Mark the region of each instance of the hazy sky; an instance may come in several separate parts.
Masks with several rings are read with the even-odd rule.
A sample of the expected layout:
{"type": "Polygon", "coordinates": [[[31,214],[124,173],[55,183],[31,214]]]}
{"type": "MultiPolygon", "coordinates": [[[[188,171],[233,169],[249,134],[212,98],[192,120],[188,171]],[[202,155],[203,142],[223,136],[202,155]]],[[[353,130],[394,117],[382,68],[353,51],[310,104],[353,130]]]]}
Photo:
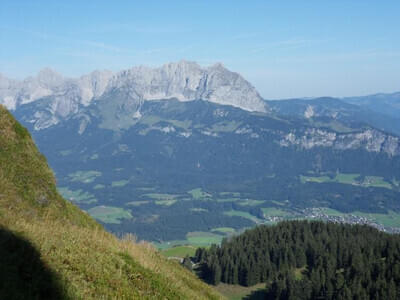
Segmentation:
{"type": "Polygon", "coordinates": [[[78,76],[96,69],[120,70],[141,64],[155,66],[182,59],[193,60],[204,66],[221,61],[227,68],[240,73],[257,88],[262,96],[268,99],[296,97],[362,95],[371,93],[400,91],[400,1],[369,1],[365,0],[343,1],[233,1],[206,0],[188,1],[70,1],[44,1],[0,0],[0,73],[10,77],[21,78],[35,74],[44,67],[50,67],[68,76],[78,76]]]}

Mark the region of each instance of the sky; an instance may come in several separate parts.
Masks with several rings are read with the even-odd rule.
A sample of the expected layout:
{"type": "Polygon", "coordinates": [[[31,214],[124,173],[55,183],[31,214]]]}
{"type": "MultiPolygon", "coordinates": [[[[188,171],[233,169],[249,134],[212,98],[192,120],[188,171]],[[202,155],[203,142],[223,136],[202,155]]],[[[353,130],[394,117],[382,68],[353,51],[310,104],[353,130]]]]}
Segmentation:
{"type": "Polygon", "coordinates": [[[8,77],[20,79],[33,75],[45,67],[51,68],[69,77],[77,77],[97,69],[117,71],[139,65],[157,66],[182,59],[195,61],[204,67],[219,62],[232,71],[238,72],[254,85],[265,99],[329,96],[341,97],[400,91],[400,1],[337,0],[333,1],[265,1],[208,0],[187,1],[90,1],[48,1],[0,0],[0,73],[8,77]]]}

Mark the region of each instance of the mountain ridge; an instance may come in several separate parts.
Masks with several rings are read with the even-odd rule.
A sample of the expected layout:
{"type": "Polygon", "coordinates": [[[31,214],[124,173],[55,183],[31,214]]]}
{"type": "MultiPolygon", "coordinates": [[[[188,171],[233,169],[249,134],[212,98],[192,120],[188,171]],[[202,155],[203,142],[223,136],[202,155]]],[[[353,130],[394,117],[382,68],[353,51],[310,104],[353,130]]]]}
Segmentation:
{"type": "Polygon", "coordinates": [[[32,116],[42,124],[35,129],[39,129],[56,124],[61,120],[77,114],[81,106],[86,107],[103,98],[107,98],[117,90],[125,95],[125,101],[133,103],[139,113],[143,101],[170,99],[174,98],[180,101],[191,101],[199,99],[216,103],[235,106],[250,111],[266,112],[266,105],[253,86],[237,73],[229,71],[221,64],[217,64],[204,68],[194,62],[182,60],[175,63],[169,63],[157,68],[142,66],[135,67],[114,73],[110,71],[95,71],[77,78],[67,78],[48,68],[41,70],[36,77],[29,77],[21,81],[9,79],[3,76],[0,77],[0,103],[4,104],[8,109],[14,110],[23,105],[43,99],[47,99],[48,103],[45,108],[46,113],[32,116]]]}
{"type": "Polygon", "coordinates": [[[267,101],[271,112],[277,115],[307,119],[311,123],[321,123],[338,122],[353,128],[369,125],[376,128],[395,135],[400,136],[400,111],[398,108],[400,102],[399,93],[392,94],[379,94],[380,100],[376,99],[376,95],[353,98],[337,98],[327,97],[307,99],[295,99],[275,101],[267,101]]]}

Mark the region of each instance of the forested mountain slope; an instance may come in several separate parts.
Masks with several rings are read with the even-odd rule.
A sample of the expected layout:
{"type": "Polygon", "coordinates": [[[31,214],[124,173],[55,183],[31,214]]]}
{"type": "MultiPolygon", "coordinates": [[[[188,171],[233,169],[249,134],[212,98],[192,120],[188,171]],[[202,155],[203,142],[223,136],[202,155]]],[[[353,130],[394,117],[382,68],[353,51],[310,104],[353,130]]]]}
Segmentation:
{"type": "Polygon", "coordinates": [[[223,242],[221,246],[213,246],[209,249],[199,248],[196,253],[196,259],[201,265],[202,275],[206,280],[215,284],[221,282],[249,286],[262,282],[266,282],[265,299],[400,299],[400,236],[387,234],[368,226],[302,221],[286,221],[274,226],[259,226],[229,240],[223,242]]]}

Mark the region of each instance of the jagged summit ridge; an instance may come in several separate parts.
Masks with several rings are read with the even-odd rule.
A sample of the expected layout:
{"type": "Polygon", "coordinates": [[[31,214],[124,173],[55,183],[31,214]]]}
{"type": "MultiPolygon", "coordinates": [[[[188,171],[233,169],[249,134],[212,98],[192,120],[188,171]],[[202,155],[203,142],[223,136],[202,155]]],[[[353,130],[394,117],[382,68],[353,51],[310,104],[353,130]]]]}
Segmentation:
{"type": "Polygon", "coordinates": [[[88,105],[94,99],[103,93],[112,75],[112,71],[95,71],[76,79],[72,78],[67,78],[49,68],[45,68],[38,73],[37,76],[32,76],[28,77],[23,80],[18,80],[10,79],[0,74],[0,103],[5,105],[8,109],[15,110],[21,105],[29,103],[46,97],[53,96],[57,98],[62,97],[62,101],[77,103],[88,105]]]}
{"type": "Polygon", "coordinates": [[[169,63],[157,68],[152,68],[144,66],[135,67],[115,73],[106,70],[102,71],[96,71],[78,78],[67,78],[48,68],[44,69],[35,77],[29,77],[21,81],[9,79],[4,76],[0,75],[0,102],[13,111],[22,105],[45,98],[52,98],[46,112],[52,115],[53,123],[56,118],[69,116],[78,112],[80,106],[88,106],[93,102],[100,99],[117,90],[127,96],[126,101],[141,103],[142,101],[168,99],[176,98],[180,101],[189,101],[200,99],[220,104],[231,105],[249,111],[266,111],[265,103],[253,86],[237,73],[229,71],[221,64],[216,64],[210,67],[204,68],[194,62],[182,60],[178,62],[169,63]]]}
{"type": "Polygon", "coordinates": [[[176,98],[181,101],[189,101],[197,99],[201,99],[216,103],[235,106],[250,111],[265,111],[265,105],[255,88],[238,74],[228,70],[219,64],[206,68],[201,68],[197,63],[184,61],[166,64],[159,68],[151,68],[142,66],[119,72],[109,81],[108,90],[116,89],[123,89],[131,91],[132,95],[136,94],[136,97],[145,100],[155,100],[176,98]]]}

